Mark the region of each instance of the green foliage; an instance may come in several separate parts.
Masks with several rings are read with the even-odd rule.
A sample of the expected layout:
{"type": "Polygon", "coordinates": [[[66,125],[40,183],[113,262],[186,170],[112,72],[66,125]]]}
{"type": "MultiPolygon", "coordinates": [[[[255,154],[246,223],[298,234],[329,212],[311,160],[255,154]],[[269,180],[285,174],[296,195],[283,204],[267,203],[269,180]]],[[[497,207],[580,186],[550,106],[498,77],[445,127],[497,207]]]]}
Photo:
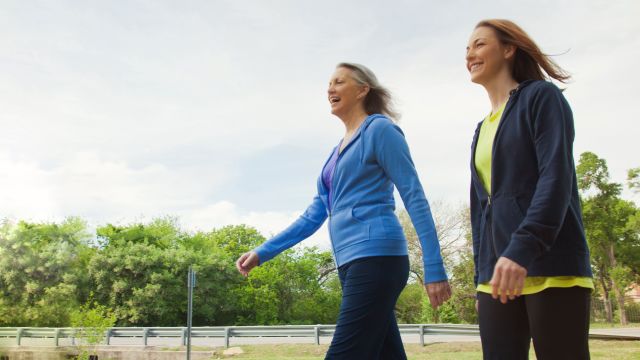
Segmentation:
{"type": "Polygon", "coordinates": [[[398,323],[415,324],[420,322],[422,318],[422,304],[426,295],[424,287],[421,283],[414,282],[407,285],[400,295],[396,304],[396,315],[398,323]]]}
{"type": "MultiPolygon", "coordinates": [[[[586,152],[581,155],[577,170],[578,184],[582,194],[583,216],[587,238],[591,254],[591,262],[599,292],[606,300],[610,296],[609,292],[613,291],[617,297],[617,301],[622,307],[625,290],[634,280],[638,278],[640,266],[640,228],[637,223],[640,211],[633,202],[620,199],[622,185],[610,181],[608,169],[605,160],[590,152],[586,152]]],[[[632,169],[629,173],[629,180],[631,184],[637,178],[637,169],[632,169]]],[[[605,303],[608,315],[611,320],[611,304],[605,303]]]]}
{"type": "MultiPolygon", "coordinates": [[[[451,299],[448,301],[456,315],[456,319],[455,323],[464,323],[475,324],[478,322],[477,313],[475,306],[476,298],[476,290],[474,284],[474,275],[475,269],[473,261],[473,257],[470,233],[469,232],[466,245],[459,250],[458,262],[452,267],[450,284],[453,290],[451,299]]],[[[443,318],[441,320],[445,322],[443,318]]]]}
{"type": "MultiPolygon", "coordinates": [[[[191,246],[188,235],[179,230],[175,222],[155,221],[150,225],[134,224],[127,227],[121,227],[115,232],[111,226],[97,230],[108,245],[94,256],[89,273],[94,283],[97,301],[112,308],[120,326],[174,326],[186,324],[187,297],[186,276],[189,266],[193,265],[197,275],[197,282],[194,291],[194,310],[193,325],[233,324],[236,304],[227,297],[240,283],[241,278],[235,269],[233,261],[235,255],[229,253],[209,242],[210,246],[204,246],[209,235],[198,234],[199,245],[191,246]]],[[[238,233],[230,232],[228,236],[234,236],[238,233]]]]}
{"type": "Polygon", "coordinates": [[[111,224],[106,225],[97,229],[98,240],[101,247],[105,248],[110,246],[121,247],[130,244],[144,244],[154,246],[163,249],[175,246],[186,235],[179,230],[176,218],[166,217],[153,220],[150,224],[134,224],[126,226],[115,226],[111,224]]]}
{"type": "Polygon", "coordinates": [[[85,269],[94,251],[90,247],[91,237],[86,229],[86,224],[78,218],[69,218],[59,224],[49,223],[33,223],[21,222],[15,224],[5,221],[0,228],[0,305],[0,326],[65,326],[69,321],[69,313],[86,295],[85,291],[88,279],[85,269]]]}
{"type": "Polygon", "coordinates": [[[640,191],[640,167],[636,167],[638,168],[629,169],[627,178],[628,186],[631,189],[637,192],[640,191]]]}
{"type": "Polygon", "coordinates": [[[115,325],[116,318],[109,308],[92,301],[92,293],[89,300],[71,313],[70,320],[72,327],[80,329],[76,336],[82,340],[82,345],[79,346],[80,352],[78,359],[82,360],[86,360],[90,359],[90,352],[95,354],[96,346],[102,343],[105,338],[107,330],[115,325]]]}
{"type": "Polygon", "coordinates": [[[625,310],[628,317],[628,321],[634,323],[640,323],[640,303],[635,302],[631,300],[632,301],[628,301],[625,305],[625,310]]]}
{"type": "Polygon", "coordinates": [[[96,309],[109,310],[109,315],[114,317],[118,326],[182,326],[187,322],[187,276],[188,266],[193,265],[198,275],[194,294],[193,326],[300,323],[332,323],[336,321],[340,300],[340,288],[331,254],[314,248],[288,251],[253,271],[247,280],[235,270],[235,258],[266,240],[253,228],[243,225],[192,234],[182,231],[174,218],[161,218],[145,224],[137,223],[121,226],[110,224],[97,228],[97,241],[87,232],[85,223],[78,218],[71,218],[59,224],[20,222],[16,225],[5,221],[0,228],[0,326],[67,326],[78,321],[77,314],[71,310],[87,302],[91,291],[91,305],[82,305],[86,316],[96,309]]]}
{"type": "MultiPolygon", "coordinates": [[[[477,314],[475,308],[475,289],[473,284],[474,270],[470,231],[469,210],[466,206],[452,209],[435,202],[434,211],[436,228],[439,236],[443,259],[449,275],[449,281],[452,291],[452,298],[437,310],[432,309],[427,296],[418,297],[416,292],[408,286],[399,299],[397,308],[399,321],[404,322],[418,322],[422,321],[432,323],[446,322],[459,323],[477,323],[477,314]]],[[[410,270],[417,282],[422,283],[422,253],[418,239],[410,219],[406,211],[401,211],[399,217],[408,241],[409,253],[411,265],[410,270]]]]}
{"type": "Polygon", "coordinates": [[[283,253],[274,259],[253,270],[250,274],[244,287],[237,288],[233,297],[239,300],[241,308],[238,324],[305,324],[332,323],[336,321],[340,302],[340,290],[331,255],[326,252],[321,252],[314,248],[306,248],[296,251],[291,250],[283,253]]]}
{"type": "Polygon", "coordinates": [[[106,331],[107,330],[115,325],[116,321],[116,317],[110,309],[103,305],[101,305],[94,301],[89,300],[88,302],[82,305],[76,310],[72,311],[70,318],[71,327],[80,328],[80,332],[79,337],[83,339],[88,344],[93,345],[101,343],[105,339],[106,331]]]}

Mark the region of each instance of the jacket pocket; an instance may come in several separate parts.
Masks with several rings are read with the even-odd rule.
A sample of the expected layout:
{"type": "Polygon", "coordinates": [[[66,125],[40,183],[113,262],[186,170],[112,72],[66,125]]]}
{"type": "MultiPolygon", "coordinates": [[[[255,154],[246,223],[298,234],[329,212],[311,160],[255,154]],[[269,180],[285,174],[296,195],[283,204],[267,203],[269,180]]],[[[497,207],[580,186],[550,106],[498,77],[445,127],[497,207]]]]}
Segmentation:
{"type": "Polygon", "coordinates": [[[331,219],[332,223],[333,238],[335,250],[338,251],[361,242],[369,240],[370,236],[370,225],[363,219],[354,217],[354,208],[348,208],[333,214],[331,219]]]}
{"type": "Polygon", "coordinates": [[[524,213],[520,208],[515,197],[507,197],[500,199],[495,199],[492,205],[492,236],[497,256],[500,256],[510,242],[512,234],[515,232],[522,222],[524,218],[524,213]]]}

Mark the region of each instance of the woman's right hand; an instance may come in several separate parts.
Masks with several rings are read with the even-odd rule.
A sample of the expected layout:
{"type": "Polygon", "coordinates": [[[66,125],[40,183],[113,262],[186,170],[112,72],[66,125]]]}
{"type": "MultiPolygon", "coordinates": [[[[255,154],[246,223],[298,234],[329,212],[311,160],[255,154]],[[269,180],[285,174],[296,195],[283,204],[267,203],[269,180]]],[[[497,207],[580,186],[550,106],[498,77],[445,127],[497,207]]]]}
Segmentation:
{"type": "Polygon", "coordinates": [[[250,251],[240,256],[236,262],[236,268],[242,275],[246,277],[253,268],[259,265],[259,258],[257,253],[253,251],[250,251]]]}

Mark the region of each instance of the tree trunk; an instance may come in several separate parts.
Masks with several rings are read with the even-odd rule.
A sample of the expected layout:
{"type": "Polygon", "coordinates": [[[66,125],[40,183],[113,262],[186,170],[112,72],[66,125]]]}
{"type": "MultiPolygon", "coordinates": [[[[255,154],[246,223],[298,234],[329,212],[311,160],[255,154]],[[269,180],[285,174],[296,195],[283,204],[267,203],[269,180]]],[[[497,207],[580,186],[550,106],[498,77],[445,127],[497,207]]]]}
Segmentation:
{"type": "MultiPolygon", "coordinates": [[[[612,276],[611,282],[613,291],[616,297],[620,313],[620,323],[625,326],[628,323],[624,306],[624,293],[617,285],[615,281],[612,276]]],[[[610,263],[612,269],[617,265],[615,257],[614,248],[613,243],[609,248],[608,254],[610,263]]]]}
{"type": "Polygon", "coordinates": [[[616,296],[620,313],[620,322],[623,326],[628,324],[628,320],[627,319],[624,305],[625,305],[624,297],[624,293],[623,293],[619,290],[614,281],[613,285],[614,291],[615,296],[616,296]]]}
{"type": "Polygon", "coordinates": [[[603,286],[604,300],[604,313],[607,319],[608,324],[609,323],[613,323],[613,309],[611,305],[611,300],[609,297],[609,289],[608,289],[603,286]]]}
{"type": "Polygon", "coordinates": [[[601,280],[603,291],[603,300],[605,313],[606,321],[610,323],[613,323],[612,305],[610,300],[609,293],[609,289],[606,283],[605,279],[601,278],[601,280]]]}

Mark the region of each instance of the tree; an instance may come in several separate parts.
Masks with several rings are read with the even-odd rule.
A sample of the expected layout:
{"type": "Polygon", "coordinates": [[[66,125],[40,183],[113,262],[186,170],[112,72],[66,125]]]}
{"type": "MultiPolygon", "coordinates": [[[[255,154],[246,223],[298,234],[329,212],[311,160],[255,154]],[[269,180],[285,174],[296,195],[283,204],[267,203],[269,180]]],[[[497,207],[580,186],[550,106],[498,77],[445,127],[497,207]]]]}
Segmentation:
{"type": "MultiPolygon", "coordinates": [[[[441,202],[434,202],[432,205],[432,211],[437,234],[439,239],[441,252],[445,267],[449,272],[458,259],[459,250],[465,246],[465,237],[468,226],[470,228],[469,222],[468,207],[464,206],[453,208],[441,202]]],[[[406,210],[402,209],[397,213],[406,238],[408,243],[410,263],[410,273],[418,282],[423,283],[423,272],[422,249],[417,235],[410,218],[406,210]]]]}
{"type": "Polygon", "coordinates": [[[93,239],[87,231],[85,222],[77,218],[68,218],[59,224],[51,223],[30,223],[22,221],[15,224],[5,220],[0,228],[0,326],[64,326],[68,324],[71,309],[75,308],[87,295],[88,278],[85,270],[94,251],[89,245],[93,239]]]}
{"type": "Polygon", "coordinates": [[[211,234],[198,234],[196,238],[199,242],[193,246],[189,240],[191,236],[178,228],[176,222],[168,222],[162,219],[153,221],[149,224],[136,224],[120,227],[110,225],[97,229],[105,247],[98,252],[92,262],[89,272],[94,285],[96,301],[112,309],[120,326],[176,326],[186,323],[187,299],[186,276],[189,266],[193,265],[198,274],[196,287],[194,291],[194,325],[232,324],[237,309],[235,303],[229,300],[228,296],[241,280],[233,265],[232,256],[211,241],[211,234]]]}
{"type": "Polygon", "coordinates": [[[239,300],[243,309],[238,318],[238,324],[303,324],[334,323],[337,318],[341,297],[339,281],[336,275],[331,254],[313,247],[285,251],[270,261],[254,269],[250,274],[244,286],[237,288],[233,297],[239,300]]]}
{"type": "MultiPolygon", "coordinates": [[[[449,280],[452,291],[452,297],[445,305],[436,310],[431,308],[427,297],[418,298],[414,293],[415,287],[411,282],[401,295],[397,309],[398,317],[404,321],[414,320],[416,316],[406,314],[413,314],[413,309],[420,308],[422,313],[419,321],[432,322],[438,322],[442,321],[456,323],[462,322],[477,323],[477,315],[475,309],[475,296],[476,292],[473,281],[474,269],[470,229],[469,210],[467,206],[452,207],[436,201],[433,205],[434,220],[440,243],[443,260],[449,276],[449,280]]],[[[410,271],[415,282],[422,285],[422,253],[418,237],[406,211],[403,210],[398,214],[408,242],[410,262],[410,271]]]]}
{"type": "Polygon", "coordinates": [[[628,170],[628,175],[627,179],[628,183],[628,187],[636,192],[640,191],[640,167],[639,167],[628,170]]]}
{"type": "Polygon", "coordinates": [[[638,231],[633,229],[633,219],[638,215],[638,210],[633,202],[622,200],[620,196],[622,185],[610,181],[608,169],[605,160],[590,152],[582,153],[577,167],[578,185],[582,195],[583,210],[585,229],[591,252],[591,261],[597,283],[601,288],[604,298],[606,315],[609,322],[613,322],[613,312],[612,305],[609,299],[612,291],[621,311],[620,323],[626,324],[627,320],[624,311],[624,296],[626,288],[630,283],[629,278],[631,269],[636,269],[640,265],[638,253],[640,242],[638,231]]]}

